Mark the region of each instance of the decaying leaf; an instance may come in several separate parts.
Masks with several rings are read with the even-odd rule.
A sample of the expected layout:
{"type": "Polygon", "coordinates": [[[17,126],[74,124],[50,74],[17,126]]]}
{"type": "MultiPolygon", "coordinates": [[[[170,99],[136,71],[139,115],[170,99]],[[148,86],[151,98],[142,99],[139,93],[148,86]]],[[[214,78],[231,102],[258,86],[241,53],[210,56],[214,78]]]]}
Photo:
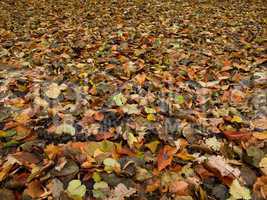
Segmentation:
{"type": "Polygon", "coordinates": [[[64,133],[70,134],[71,135],[75,135],[75,131],[76,133],[75,128],[70,124],[64,123],[56,127],[55,133],[60,135],[64,133]]]}
{"type": "Polygon", "coordinates": [[[55,199],[58,199],[60,196],[62,194],[60,193],[64,191],[63,184],[59,179],[56,178],[54,179],[49,183],[48,187],[51,191],[52,195],[55,199]]]}
{"type": "Polygon", "coordinates": [[[132,114],[139,114],[140,112],[137,106],[137,104],[127,104],[123,106],[122,107],[123,112],[124,112],[131,115],[132,114]]]}

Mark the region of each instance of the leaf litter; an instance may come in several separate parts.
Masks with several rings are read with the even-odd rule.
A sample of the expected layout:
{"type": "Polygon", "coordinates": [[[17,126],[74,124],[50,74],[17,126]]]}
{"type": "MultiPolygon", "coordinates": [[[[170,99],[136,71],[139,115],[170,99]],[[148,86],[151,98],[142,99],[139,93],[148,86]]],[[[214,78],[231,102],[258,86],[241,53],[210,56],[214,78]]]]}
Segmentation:
{"type": "Polygon", "coordinates": [[[8,200],[23,199],[108,199],[112,200],[135,199],[255,199],[259,200],[267,198],[267,173],[266,80],[266,6],[263,1],[168,1],[149,0],[145,1],[90,1],[62,0],[52,1],[38,0],[14,1],[2,0],[0,4],[0,184],[0,197],[8,200]]]}

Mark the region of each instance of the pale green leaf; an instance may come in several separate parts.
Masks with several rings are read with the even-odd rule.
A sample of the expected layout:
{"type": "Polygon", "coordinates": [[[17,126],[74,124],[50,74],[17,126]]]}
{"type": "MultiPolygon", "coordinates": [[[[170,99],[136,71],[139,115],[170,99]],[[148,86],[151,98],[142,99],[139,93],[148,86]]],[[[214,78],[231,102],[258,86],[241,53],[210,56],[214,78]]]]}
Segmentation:
{"type": "Polygon", "coordinates": [[[113,100],[117,106],[123,106],[125,104],[127,100],[122,93],[120,93],[118,94],[114,96],[113,95],[113,100]]]}
{"type": "Polygon", "coordinates": [[[76,199],[82,199],[84,196],[86,192],[86,186],[81,184],[81,181],[79,180],[73,180],[69,182],[67,189],[68,194],[73,198],[76,199]]]}
{"type": "Polygon", "coordinates": [[[230,187],[230,191],[229,191],[231,195],[230,199],[235,200],[243,199],[244,200],[249,200],[251,199],[250,190],[248,188],[241,186],[238,180],[236,178],[232,183],[230,187]]]}

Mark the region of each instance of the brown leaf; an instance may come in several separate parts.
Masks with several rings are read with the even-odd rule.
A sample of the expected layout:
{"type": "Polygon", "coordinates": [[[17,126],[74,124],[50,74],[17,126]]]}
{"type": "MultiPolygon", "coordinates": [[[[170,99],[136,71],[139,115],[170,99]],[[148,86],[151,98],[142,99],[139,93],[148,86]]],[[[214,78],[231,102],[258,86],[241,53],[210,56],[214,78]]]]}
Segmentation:
{"type": "Polygon", "coordinates": [[[214,176],[214,174],[210,172],[205,168],[204,167],[203,165],[198,165],[195,170],[198,175],[203,179],[205,179],[209,177],[214,176]]]}
{"type": "Polygon", "coordinates": [[[158,170],[160,171],[167,167],[167,166],[171,164],[173,158],[173,154],[176,152],[176,148],[174,148],[168,145],[165,145],[159,152],[157,159],[158,165],[158,170]]]}
{"type": "Polygon", "coordinates": [[[42,188],[40,181],[36,180],[33,181],[28,184],[28,185],[26,190],[27,194],[33,198],[37,198],[41,196],[44,192],[44,190],[42,188]]]}
{"type": "Polygon", "coordinates": [[[42,160],[33,154],[28,152],[17,152],[17,153],[12,155],[12,156],[24,165],[30,167],[31,164],[36,164],[40,162],[42,160]]]}
{"type": "Polygon", "coordinates": [[[255,183],[254,182],[253,190],[258,196],[262,196],[265,200],[267,197],[267,176],[263,176],[258,178],[257,179],[255,183]]]}

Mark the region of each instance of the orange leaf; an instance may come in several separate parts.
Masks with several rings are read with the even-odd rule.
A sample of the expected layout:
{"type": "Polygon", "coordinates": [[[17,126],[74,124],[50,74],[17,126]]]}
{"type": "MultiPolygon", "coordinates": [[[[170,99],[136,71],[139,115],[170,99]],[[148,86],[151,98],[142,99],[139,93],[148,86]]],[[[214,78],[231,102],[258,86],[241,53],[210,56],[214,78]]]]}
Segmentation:
{"type": "Polygon", "coordinates": [[[167,167],[167,166],[171,164],[173,158],[173,154],[176,152],[176,148],[174,148],[168,145],[165,145],[159,152],[159,154],[157,158],[158,164],[158,170],[160,171],[167,167]]]}
{"type": "Polygon", "coordinates": [[[139,74],[135,77],[137,82],[139,85],[143,85],[146,79],[146,74],[144,73],[140,74],[139,74]]]}
{"type": "Polygon", "coordinates": [[[193,160],[196,158],[194,156],[188,153],[184,150],[185,151],[182,151],[175,155],[177,156],[177,157],[183,160],[193,160]]]}
{"type": "Polygon", "coordinates": [[[160,186],[160,180],[156,179],[155,181],[154,179],[152,183],[147,185],[146,188],[146,192],[153,192],[159,188],[160,186]]]}
{"type": "Polygon", "coordinates": [[[188,190],[189,184],[187,182],[183,181],[175,181],[171,183],[169,187],[169,191],[172,193],[175,193],[179,195],[186,195],[188,194],[188,190]]]}
{"type": "Polygon", "coordinates": [[[94,115],[94,119],[98,121],[102,121],[104,118],[104,114],[101,112],[96,112],[94,115]]]}
{"type": "Polygon", "coordinates": [[[61,154],[62,152],[62,148],[58,146],[56,146],[52,144],[48,145],[47,145],[44,151],[50,159],[54,159],[56,156],[61,154]]]}
{"type": "Polygon", "coordinates": [[[257,132],[253,133],[253,137],[257,138],[259,140],[267,140],[267,131],[263,131],[265,132],[257,132]]]}

